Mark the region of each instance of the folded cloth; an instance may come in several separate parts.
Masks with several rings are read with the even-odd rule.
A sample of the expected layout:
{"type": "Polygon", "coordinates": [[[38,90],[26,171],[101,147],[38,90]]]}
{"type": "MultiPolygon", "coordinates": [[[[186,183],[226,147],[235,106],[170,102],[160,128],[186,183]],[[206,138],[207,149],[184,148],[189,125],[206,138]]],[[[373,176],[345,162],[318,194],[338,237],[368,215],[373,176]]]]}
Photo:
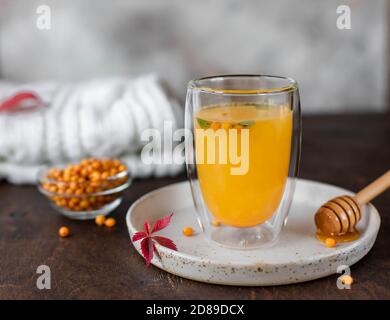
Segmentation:
{"type": "MultiPolygon", "coordinates": [[[[43,100],[46,107],[26,112],[0,113],[0,178],[16,184],[30,184],[35,183],[38,171],[45,165],[59,165],[80,160],[86,157],[118,157],[126,163],[134,177],[142,177],[175,175],[183,169],[183,165],[174,160],[170,163],[146,164],[141,159],[141,148],[149,142],[141,140],[141,133],[148,128],[155,128],[162,134],[166,120],[170,122],[174,130],[183,127],[183,110],[176,100],[168,95],[157,75],[151,74],[132,79],[125,78],[96,79],[75,84],[47,82],[43,83],[17,84],[0,81],[0,101],[21,91],[32,91],[43,100]]],[[[172,153],[171,149],[158,151],[172,153]]]]}

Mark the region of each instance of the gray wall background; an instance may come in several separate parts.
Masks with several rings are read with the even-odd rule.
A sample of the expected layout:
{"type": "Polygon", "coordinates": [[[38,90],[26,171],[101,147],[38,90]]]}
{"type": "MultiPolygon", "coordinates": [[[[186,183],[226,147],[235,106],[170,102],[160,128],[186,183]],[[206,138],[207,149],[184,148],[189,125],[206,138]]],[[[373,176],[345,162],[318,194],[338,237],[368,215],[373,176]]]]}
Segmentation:
{"type": "Polygon", "coordinates": [[[136,75],[148,72],[157,72],[171,85],[179,96],[184,97],[186,84],[190,78],[223,73],[258,73],[284,75],[296,78],[300,84],[303,109],[306,113],[316,112],[323,113],[345,111],[384,111],[386,107],[387,71],[387,43],[386,0],[199,0],[195,1],[165,0],[0,0],[0,74],[3,79],[15,81],[33,81],[54,79],[75,80],[117,75],[136,75]],[[336,7],[341,4],[350,5],[352,12],[352,30],[338,30],[336,26],[336,7]],[[51,7],[52,29],[48,31],[36,29],[37,5],[46,4],[51,7]]]}

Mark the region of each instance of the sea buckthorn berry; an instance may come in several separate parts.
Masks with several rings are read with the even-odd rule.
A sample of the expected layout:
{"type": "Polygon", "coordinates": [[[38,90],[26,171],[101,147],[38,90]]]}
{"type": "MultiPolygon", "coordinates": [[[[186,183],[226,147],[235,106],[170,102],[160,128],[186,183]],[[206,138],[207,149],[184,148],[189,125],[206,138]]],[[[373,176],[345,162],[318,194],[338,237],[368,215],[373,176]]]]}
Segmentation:
{"type": "Polygon", "coordinates": [[[69,184],[69,188],[73,190],[75,190],[77,187],[77,183],[73,181],[69,184]]]}
{"type": "Polygon", "coordinates": [[[78,204],[80,201],[80,199],[76,197],[72,198],[70,198],[69,203],[76,204],[78,204]]]}
{"type": "Polygon", "coordinates": [[[95,171],[91,173],[90,178],[90,179],[94,181],[102,179],[101,178],[101,176],[99,172],[97,171],[95,171]]]}
{"type": "Polygon", "coordinates": [[[94,162],[93,160],[92,167],[93,169],[97,170],[101,168],[101,163],[99,161],[95,160],[94,162]]]}
{"type": "Polygon", "coordinates": [[[102,226],[105,222],[106,218],[104,215],[98,215],[97,217],[96,215],[95,222],[98,226],[102,226]]]}
{"type": "Polygon", "coordinates": [[[63,181],[65,181],[65,182],[70,180],[71,176],[71,173],[66,171],[64,171],[63,176],[63,181]]]}
{"type": "Polygon", "coordinates": [[[58,188],[57,193],[60,194],[64,194],[66,189],[65,190],[65,186],[61,185],[60,185],[56,188],[58,188]]]}
{"type": "Polygon", "coordinates": [[[79,177],[77,181],[78,184],[84,184],[86,182],[85,178],[81,177],[79,177]]]}
{"type": "Polygon", "coordinates": [[[116,222],[117,221],[113,218],[107,218],[104,222],[104,224],[105,226],[110,228],[115,226],[116,222]]]}
{"type": "Polygon", "coordinates": [[[62,198],[59,199],[55,201],[57,205],[63,207],[67,205],[67,203],[66,199],[62,198]]]}
{"type": "Polygon", "coordinates": [[[50,168],[49,175],[50,177],[55,179],[56,178],[59,176],[59,170],[56,168],[52,168],[51,170],[50,168]]]}
{"type": "Polygon", "coordinates": [[[84,192],[83,188],[79,188],[77,189],[73,192],[77,195],[82,195],[84,192]]]}
{"type": "Polygon", "coordinates": [[[241,126],[243,125],[237,124],[233,127],[237,130],[238,133],[242,131],[241,130],[245,127],[241,126]]]}
{"type": "Polygon", "coordinates": [[[83,209],[87,208],[89,205],[89,204],[88,200],[85,199],[80,201],[79,206],[83,209]]]}
{"type": "Polygon", "coordinates": [[[221,128],[227,130],[225,129],[229,129],[233,126],[229,123],[227,122],[223,122],[225,123],[222,123],[221,128]]]}
{"type": "Polygon", "coordinates": [[[332,248],[336,246],[336,240],[333,238],[330,237],[325,239],[325,243],[326,247],[332,248]]]}
{"type": "Polygon", "coordinates": [[[127,169],[125,165],[121,165],[118,167],[118,171],[121,172],[126,170],[127,169]]]}
{"type": "Polygon", "coordinates": [[[212,122],[210,126],[210,128],[214,130],[218,130],[221,126],[222,125],[218,122],[212,122]]]}
{"type": "Polygon", "coordinates": [[[68,237],[70,233],[70,229],[68,227],[64,226],[62,227],[58,230],[58,232],[59,236],[63,238],[68,237]]]}
{"type": "Polygon", "coordinates": [[[92,186],[89,186],[85,188],[85,192],[88,193],[94,193],[95,190],[94,189],[92,186]]]}
{"type": "Polygon", "coordinates": [[[353,283],[353,278],[349,275],[343,275],[341,278],[342,283],[346,285],[352,285],[353,283]]]}
{"type": "Polygon", "coordinates": [[[182,231],[185,236],[192,236],[194,232],[194,230],[190,227],[184,227],[182,231]]]}
{"type": "Polygon", "coordinates": [[[80,172],[81,176],[86,177],[87,177],[89,173],[87,169],[86,168],[82,168],[80,172]]]}
{"type": "Polygon", "coordinates": [[[91,183],[90,181],[90,185],[93,189],[94,188],[98,189],[100,186],[100,181],[92,181],[91,183]]]}
{"type": "Polygon", "coordinates": [[[58,188],[54,185],[52,185],[50,186],[48,191],[52,193],[56,193],[57,189],[58,188]]]}

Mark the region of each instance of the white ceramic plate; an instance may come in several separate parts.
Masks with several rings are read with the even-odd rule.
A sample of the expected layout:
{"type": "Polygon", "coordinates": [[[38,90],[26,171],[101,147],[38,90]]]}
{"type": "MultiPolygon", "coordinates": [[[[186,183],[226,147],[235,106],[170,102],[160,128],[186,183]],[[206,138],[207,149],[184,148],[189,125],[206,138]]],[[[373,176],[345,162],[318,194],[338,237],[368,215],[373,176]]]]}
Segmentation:
{"type": "MultiPolygon", "coordinates": [[[[337,267],[341,265],[352,265],[366,255],[374,244],[380,225],[380,218],[378,212],[371,204],[364,206],[362,219],[357,226],[362,236],[356,241],[344,244],[338,244],[336,248],[327,248],[315,238],[315,228],[313,216],[318,207],[331,198],[340,195],[353,193],[339,187],[312,181],[298,179],[294,198],[287,225],[283,229],[278,241],[273,247],[253,250],[230,250],[222,247],[206,239],[199,229],[197,222],[188,181],[170,185],[156,190],[145,195],[135,202],[130,208],[126,217],[127,225],[131,236],[137,231],[142,230],[144,221],[148,220],[152,222],[161,217],[174,212],[171,224],[157,234],[169,237],[177,244],[178,252],[159,246],[158,247],[162,259],[153,258],[152,264],[166,271],[182,277],[204,282],[229,285],[239,285],[258,286],[288,284],[311,280],[327,276],[337,272],[337,267]],[[198,231],[193,237],[186,237],[181,234],[183,226],[191,226],[198,231]]],[[[139,241],[133,245],[140,252],[139,241]]]]}

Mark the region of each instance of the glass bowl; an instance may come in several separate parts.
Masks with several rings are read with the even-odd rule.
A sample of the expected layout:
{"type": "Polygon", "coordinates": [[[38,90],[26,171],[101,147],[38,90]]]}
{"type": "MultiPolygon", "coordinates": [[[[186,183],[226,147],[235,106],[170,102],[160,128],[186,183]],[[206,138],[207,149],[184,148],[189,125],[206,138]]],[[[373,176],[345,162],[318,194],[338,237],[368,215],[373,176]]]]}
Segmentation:
{"type": "Polygon", "coordinates": [[[48,198],[52,207],[61,214],[69,218],[80,220],[94,219],[97,215],[107,215],[119,206],[122,200],[123,191],[129,187],[131,183],[131,178],[128,170],[122,171],[103,180],[93,182],[89,181],[81,183],[73,182],[62,182],[48,178],[49,168],[45,168],[40,171],[38,175],[38,189],[42,194],[48,198]]]}

